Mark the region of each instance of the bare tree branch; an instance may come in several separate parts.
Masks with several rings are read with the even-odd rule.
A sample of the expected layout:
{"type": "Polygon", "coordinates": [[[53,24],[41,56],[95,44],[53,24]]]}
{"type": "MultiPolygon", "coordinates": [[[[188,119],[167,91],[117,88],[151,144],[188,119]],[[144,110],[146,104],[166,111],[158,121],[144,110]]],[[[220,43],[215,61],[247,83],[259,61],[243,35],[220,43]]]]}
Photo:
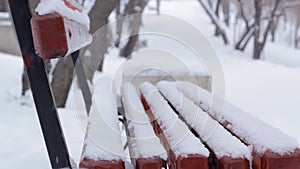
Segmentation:
{"type": "Polygon", "coordinates": [[[202,0],[198,0],[202,6],[205,11],[211,19],[213,23],[216,27],[218,30],[218,31],[222,37],[223,40],[225,44],[228,44],[228,40],[227,36],[225,32],[225,30],[219,21],[215,13],[211,11],[208,5],[202,0]]]}
{"type": "Polygon", "coordinates": [[[270,20],[269,21],[266,29],[263,35],[263,41],[261,42],[259,50],[260,50],[259,53],[260,55],[266,43],[269,32],[271,28],[274,23],[275,14],[278,8],[279,4],[281,0],[276,0],[275,3],[275,4],[272,11],[270,20]]]}
{"type": "Polygon", "coordinates": [[[131,35],[132,35],[129,39],[127,43],[121,51],[120,54],[120,56],[127,57],[129,57],[133,52],[136,45],[138,41],[139,35],[138,35],[140,27],[142,23],[142,13],[147,3],[147,1],[145,0],[129,0],[133,2],[131,4],[134,6],[129,8],[133,10],[129,12],[136,15],[133,15],[133,20],[131,24],[131,35]]]}

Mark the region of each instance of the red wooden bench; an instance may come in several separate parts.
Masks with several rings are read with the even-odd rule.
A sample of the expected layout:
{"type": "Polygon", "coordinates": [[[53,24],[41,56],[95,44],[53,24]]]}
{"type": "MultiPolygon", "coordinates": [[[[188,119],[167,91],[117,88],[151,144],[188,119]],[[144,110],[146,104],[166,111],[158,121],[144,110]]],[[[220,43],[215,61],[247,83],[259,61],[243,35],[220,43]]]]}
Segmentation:
{"type": "Polygon", "coordinates": [[[159,169],[166,168],[167,155],[165,150],[160,142],[159,138],[155,134],[151,125],[148,117],[144,110],[140,99],[133,85],[129,84],[123,84],[121,92],[125,118],[125,126],[127,130],[127,135],[131,158],[134,165],[136,169],[159,169]]]}
{"type": "Polygon", "coordinates": [[[184,123],[182,122],[163,98],[155,87],[149,83],[145,83],[141,85],[142,101],[144,108],[151,120],[154,130],[168,152],[168,162],[169,168],[174,169],[190,169],[199,168],[208,169],[208,160],[209,152],[200,141],[200,140],[195,137],[184,123]]]}
{"type": "MultiPolygon", "coordinates": [[[[12,16],[24,62],[29,78],[39,118],[52,168],[71,168],[68,151],[60,124],[42,59],[61,57],[71,53],[74,62],[76,62],[80,49],[92,41],[88,31],[88,26],[80,18],[79,7],[67,1],[57,1],[64,10],[69,11],[65,13],[59,9],[46,12],[41,9],[44,5],[47,9],[47,3],[40,6],[36,14],[32,17],[29,10],[27,0],[9,0],[12,16]],[[73,15],[68,15],[70,11],[73,15]]],[[[217,112],[210,103],[212,97],[210,93],[197,86],[187,83],[180,83],[182,93],[221,124],[235,136],[248,145],[253,147],[252,154],[253,169],[300,169],[300,152],[297,142],[280,131],[227,103],[225,105],[225,113],[217,112]],[[253,130],[253,126],[259,126],[259,130],[253,130]],[[219,118],[218,114],[224,115],[219,118]]],[[[155,87],[148,83],[142,85],[142,101],[144,110],[150,119],[153,131],[160,140],[168,156],[167,160],[169,168],[188,169],[200,168],[209,169],[208,158],[209,152],[200,141],[189,129],[155,87]]],[[[102,78],[100,83],[96,86],[95,98],[85,140],[80,164],[80,168],[97,169],[101,168],[124,169],[125,163],[123,146],[120,139],[120,133],[118,124],[117,107],[114,100],[115,94],[108,90],[112,85],[110,80],[102,78]],[[102,102],[103,98],[107,99],[102,102]]],[[[129,138],[130,149],[134,152],[130,155],[135,158],[136,168],[152,168],[152,163],[158,168],[164,166],[162,159],[155,159],[156,155],[149,158],[138,158],[138,151],[133,146],[139,141],[129,138]]],[[[207,140],[205,140],[218,160],[220,168],[229,168],[225,164],[240,168],[241,159],[218,155],[217,148],[207,140]],[[234,166],[236,161],[239,166],[234,166]]],[[[133,121],[126,120],[129,137],[139,137],[136,133],[130,131],[137,130],[140,126],[130,127],[133,121]]],[[[175,110],[189,123],[187,113],[180,109],[175,110]]],[[[194,128],[200,136],[204,133],[198,127],[194,123],[189,125],[194,128]]],[[[226,140],[233,140],[227,133],[226,140]]],[[[211,118],[212,124],[218,125],[211,118]]],[[[221,133],[225,131],[220,128],[221,133]]],[[[42,2],[52,2],[48,0],[42,2]]],[[[171,104],[176,108],[176,104],[171,104]]],[[[201,114],[205,113],[198,110],[201,114]]]]}
{"type": "Polygon", "coordinates": [[[31,22],[34,44],[36,52],[39,56],[45,59],[49,59],[58,57],[62,57],[70,54],[86,46],[92,42],[92,37],[89,33],[89,25],[85,25],[81,18],[86,18],[87,22],[89,19],[87,14],[79,13],[80,9],[77,7],[81,4],[73,5],[69,1],[66,0],[62,1],[55,1],[57,8],[49,7],[51,11],[45,11],[49,2],[45,1],[41,2],[38,6],[36,10],[37,13],[32,17],[31,22]]]}
{"type": "Polygon", "coordinates": [[[186,97],[190,98],[191,100],[214,118],[218,120],[222,125],[238,138],[248,145],[253,147],[252,152],[253,159],[252,160],[252,167],[255,169],[300,169],[300,150],[298,144],[296,140],[288,136],[282,132],[278,129],[271,126],[258,119],[250,114],[245,112],[233,105],[227,102],[224,102],[224,112],[219,112],[214,108],[212,103],[213,95],[209,92],[200,87],[187,82],[179,82],[178,88],[184,93],[186,97]]]}
{"type": "Polygon", "coordinates": [[[229,169],[233,168],[246,169],[250,169],[251,154],[249,148],[243,143],[238,139],[232,135],[222,126],[218,122],[214,120],[205,112],[204,112],[189,99],[177,90],[175,83],[159,82],[157,85],[160,91],[169,103],[174,107],[174,111],[176,111],[181,115],[188,125],[192,127],[198,135],[199,135],[200,139],[204,141],[211,151],[213,155],[215,163],[218,168],[229,169]]]}
{"type": "Polygon", "coordinates": [[[125,169],[125,155],[123,147],[121,140],[121,135],[119,127],[118,114],[116,100],[116,94],[112,88],[113,84],[111,78],[107,77],[100,77],[98,81],[95,85],[93,99],[86,136],[83,149],[82,156],[80,164],[80,168],[89,169],[125,169]],[[102,99],[105,98],[105,101],[102,99]]]}

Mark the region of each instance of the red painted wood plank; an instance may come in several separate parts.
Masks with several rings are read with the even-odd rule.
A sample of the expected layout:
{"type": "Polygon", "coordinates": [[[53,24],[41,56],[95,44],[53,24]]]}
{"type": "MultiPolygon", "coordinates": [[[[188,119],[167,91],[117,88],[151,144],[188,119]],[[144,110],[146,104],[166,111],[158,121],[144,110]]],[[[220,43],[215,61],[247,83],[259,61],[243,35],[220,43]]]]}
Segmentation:
{"type": "Polygon", "coordinates": [[[96,160],[90,159],[86,157],[82,160],[81,161],[79,167],[83,169],[125,169],[125,166],[124,161],[118,160],[109,161],[107,160],[96,160]]]}
{"type": "Polygon", "coordinates": [[[173,151],[170,147],[170,146],[159,125],[156,121],[152,112],[149,105],[148,104],[143,95],[141,95],[141,100],[145,110],[151,120],[151,123],[155,132],[160,139],[168,153],[168,164],[170,169],[176,169],[174,168],[181,169],[209,169],[208,162],[208,158],[204,156],[196,154],[193,154],[183,155],[176,158],[173,151]]]}
{"type": "Polygon", "coordinates": [[[31,22],[32,31],[35,49],[36,53],[43,59],[48,59],[60,57],[63,57],[72,53],[84,47],[90,43],[92,39],[86,26],[64,17],[57,13],[50,13],[52,14],[40,15],[36,14],[32,17],[31,22]]]}

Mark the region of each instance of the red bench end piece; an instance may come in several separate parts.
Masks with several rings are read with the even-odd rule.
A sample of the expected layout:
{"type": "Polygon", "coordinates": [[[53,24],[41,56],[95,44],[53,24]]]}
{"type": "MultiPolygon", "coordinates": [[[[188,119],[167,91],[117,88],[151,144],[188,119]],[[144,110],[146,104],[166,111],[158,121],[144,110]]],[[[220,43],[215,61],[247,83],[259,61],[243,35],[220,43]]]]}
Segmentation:
{"type": "Polygon", "coordinates": [[[43,15],[41,16],[36,14],[32,17],[31,22],[32,31],[35,48],[37,54],[41,57],[45,59],[49,59],[54,58],[58,56],[64,56],[66,55],[68,51],[68,47],[65,28],[64,21],[63,17],[57,13],[52,13],[54,14],[49,14],[43,15]]]}
{"type": "Polygon", "coordinates": [[[166,167],[166,162],[164,160],[157,158],[140,158],[136,159],[136,169],[160,169],[164,167],[165,169],[166,167]]]}
{"type": "Polygon", "coordinates": [[[116,161],[118,160],[107,161],[109,160],[95,160],[89,159],[85,157],[80,163],[80,166],[78,167],[85,169],[125,169],[125,166],[124,161],[120,160],[116,161]]]}
{"type": "Polygon", "coordinates": [[[286,155],[282,155],[268,151],[263,154],[263,155],[254,154],[253,159],[253,169],[300,169],[300,149],[296,149],[293,153],[286,155]]]}
{"type": "Polygon", "coordinates": [[[187,155],[186,157],[182,156],[179,156],[176,160],[176,168],[179,169],[209,169],[208,161],[207,157],[206,157],[199,155],[187,155]]]}

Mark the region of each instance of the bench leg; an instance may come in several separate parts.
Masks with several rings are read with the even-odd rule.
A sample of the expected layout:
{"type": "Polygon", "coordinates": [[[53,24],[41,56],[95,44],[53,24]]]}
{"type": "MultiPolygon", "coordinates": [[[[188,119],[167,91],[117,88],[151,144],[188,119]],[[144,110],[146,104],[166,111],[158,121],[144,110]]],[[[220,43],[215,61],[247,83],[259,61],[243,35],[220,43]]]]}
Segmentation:
{"type": "Polygon", "coordinates": [[[51,164],[53,169],[64,168],[71,168],[68,150],[66,144],[54,102],[51,89],[49,83],[45,69],[43,60],[36,55],[35,52],[33,43],[32,32],[30,24],[31,15],[27,0],[8,0],[19,43],[24,63],[28,76],[35,104],[43,134],[51,164]]]}
{"type": "Polygon", "coordinates": [[[91,98],[92,97],[91,92],[89,86],[87,82],[87,80],[82,64],[82,62],[79,56],[80,52],[80,50],[77,51],[71,54],[72,59],[74,66],[79,82],[82,93],[86,107],[86,110],[89,115],[89,113],[92,101],[91,98]]]}

